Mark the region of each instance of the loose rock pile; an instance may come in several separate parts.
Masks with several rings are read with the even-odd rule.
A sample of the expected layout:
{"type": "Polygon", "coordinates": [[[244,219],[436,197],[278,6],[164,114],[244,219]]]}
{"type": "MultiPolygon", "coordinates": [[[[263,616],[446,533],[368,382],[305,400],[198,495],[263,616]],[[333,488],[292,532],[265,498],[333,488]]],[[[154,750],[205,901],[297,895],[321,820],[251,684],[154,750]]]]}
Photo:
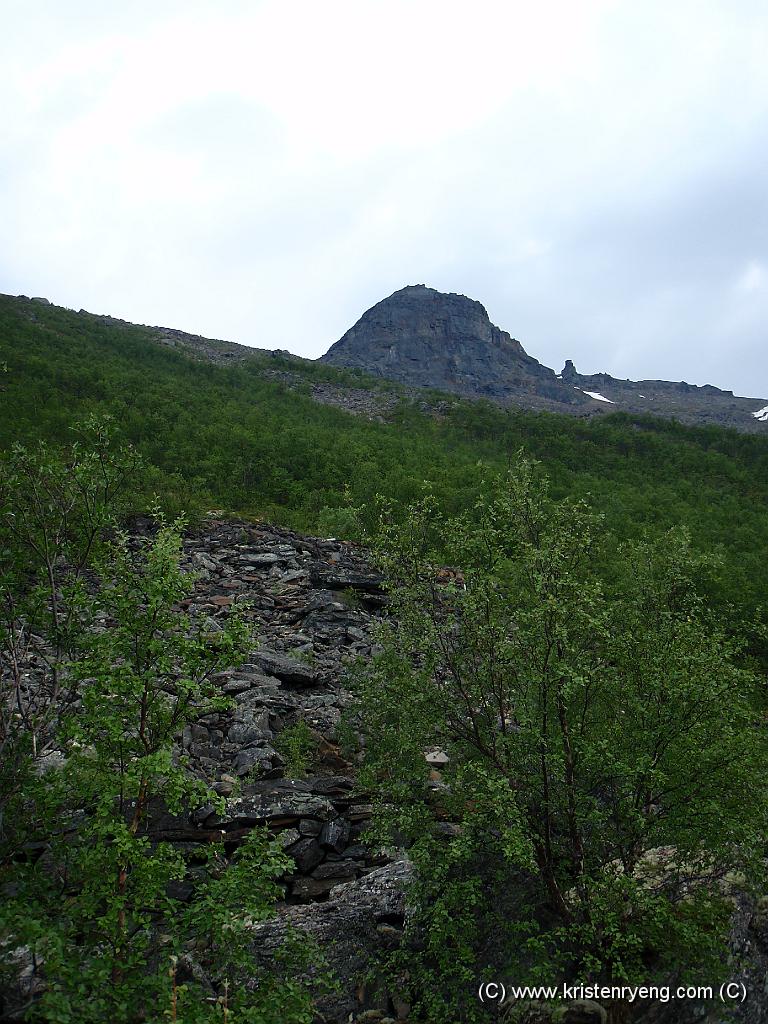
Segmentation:
{"type": "MultiPolygon", "coordinates": [[[[194,859],[195,846],[221,840],[230,856],[255,826],[267,826],[296,865],[284,880],[285,896],[274,919],[256,928],[253,946],[254,960],[269,958],[289,929],[300,928],[316,938],[328,971],[340,986],[321,1006],[325,1022],[345,1022],[378,1010],[381,1020],[394,1008],[386,990],[367,991],[358,985],[374,953],[398,940],[404,917],[403,884],[409,864],[371,846],[364,836],[373,808],[356,784],[357,743],[342,750],[338,726],[351,695],[344,682],[355,659],[369,660],[372,650],[371,625],[386,603],[381,580],[354,545],[336,540],[305,537],[283,528],[229,520],[213,514],[183,539],[181,568],[190,575],[191,590],[182,607],[196,627],[209,634],[220,631],[235,608],[252,628],[253,645],[244,664],[215,675],[212,682],[232,701],[227,710],[203,714],[178,736],[178,757],[185,757],[191,771],[224,799],[224,809],[212,803],[175,816],[156,804],[151,806],[146,828],[151,841],[166,841],[194,859]],[[304,747],[299,765],[284,740],[299,724],[304,747]]],[[[22,675],[31,694],[43,684],[46,666],[33,656],[22,675]]],[[[182,900],[193,898],[194,879],[174,882],[172,895],[182,900]]],[[[134,522],[131,543],[137,547],[152,528],[148,521],[134,522]]]]}
{"type": "MultiPolygon", "coordinates": [[[[167,838],[180,842],[205,842],[223,830],[225,845],[235,846],[254,825],[266,824],[278,837],[297,865],[287,881],[286,900],[275,918],[255,927],[254,956],[260,959],[279,946],[288,929],[298,927],[315,938],[341,988],[319,1006],[326,1022],[407,1020],[408,1008],[397,993],[367,976],[372,955],[399,943],[405,912],[403,887],[410,874],[409,863],[366,846],[365,831],[372,807],[356,788],[354,754],[339,748],[338,724],[351,695],[343,684],[351,661],[372,655],[371,626],[385,604],[382,581],[354,546],[340,541],[305,537],[281,528],[212,519],[184,541],[184,567],[196,575],[195,590],[186,604],[189,613],[215,631],[240,599],[247,599],[257,644],[245,665],[222,673],[217,682],[235,703],[230,711],[204,717],[185,731],[182,743],[194,770],[226,798],[226,812],[219,816],[212,806],[200,808],[186,821],[158,821],[156,827],[167,838]],[[285,761],[278,750],[280,733],[300,720],[310,726],[318,751],[312,776],[288,779],[285,761]]],[[[768,1021],[768,1009],[759,982],[766,970],[766,927],[755,907],[747,904],[734,915],[731,945],[740,962],[733,975],[745,983],[753,998],[736,1012],[739,1020],[753,1024],[768,1021]]],[[[637,1008],[639,1020],[653,1024],[719,1020],[717,1006],[651,1004],[637,1008]]],[[[544,1020],[601,1020],[602,1008],[574,1004],[555,1008],[544,1020]]],[[[427,762],[439,768],[446,756],[440,750],[426,752],[427,762]]]]}
{"type": "Polygon", "coordinates": [[[209,630],[218,630],[235,605],[247,601],[245,615],[254,629],[254,648],[245,664],[221,673],[215,680],[234,703],[229,711],[206,715],[185,730],[181,744],[193,770],[227,800],[225,813],[219,814],[212,805],[197,809],[186,821],[162,815],[153,825],[155,836],[178,843],[205,842],[223,832],[225,848],[233,849],[254,826],[266,824],[295,862],[295,871],[286,880],[286,901],[276,919],[261,926],[253,937],[256,956],[277,945],[289,927],[299,927],[317,939],[331,972],[341,981],[341,989],[322,1005],[328,1021],[345,1021],[362,1012],[398,1015],[391,993],[358,985],[372,952],[397,943],[404,916],[403,885],[409,865],[367,845],[364,834],[373,809],[355,785],[355,752],[340,749],[338,725],[351,696],[343,681],[356,658],[367,660],[372,654],[371,624],[386,603],[380,578],[353,545],[331,539],[308,538],[281,528],[212,518],[185,539],[182,566],[195,576],[194,589],[184,609],[209,630]],[[300,721],[308,726],[316,750],[311,775],[301,778],[286,777],[291,771],[280,751],[280,734],[300,721]]]}
{"type": "Polygon", "coordinates": [[[203,833],[215,829],[233,837],[259,823],[279,831],[300,875],[291,884],[291,895],[300,900],[325,896],[338,880],[354,878],[376,865],[358,841],[371,809],[356,793],[351,762],[339,751],[337,726],[350,696],[342,681],[347,665],[357,657],[370,657],[369,625],[384,600],[380,581],[350,545],[337,541],[305,538],[282,529],[213,520],[185,542],[183,566],[196,576],[193,595],[183,603],[191,616],[210,630],[219,629],[235,603],[244,598],[257,643],[246,664],[219,674],[216,680],[234,703],[230,711],[206,715],[186,729],[181,743],[194,771],[228,800],[225,815],[217,815],[212,806],[195,811],[192,828],[203,833]],[[299,779],[285,779],[285,763],[275,746],[276,735],[300,720],[308,725],[316,747],[315,776],[299,779]]]}
{"type": "MultiPolygon", "coordinates": [[[[194,772],[226,801],[223,813],[211,804],[177,817],[158,809],[149,823],[150,838],[165,840],[186,851],[221,838],[230,854],[255,826],[266,825],[293,859],[295,868],[285,880],[285,898],[274,918],[253,927],[253,959],[269,959],[291,929],[299,928],[314,938],[339,989],[320,1003],[319,1012],[325,1023],[407,1021],[409,1009],[399,993],[369,973],[376,956],[400,943],[405,915],[404,886],[410,875],[409,861],[367,843],[365,831],[373,809],[355,781],[356,752],[340,744],[339,723],[352,695],[344,685],[352,662],[372,656],[371,628],[386,603],[381,580],[354,545],[331,539],[311,538],[277,527],[211,517],[184,538],[182,566],[195,580],[184,610],[209,632],[219,631],[235,606],[247,605],[243,614],[253,627],[254,645],[244,665],[219,673],[214,682],[233,700],[229,710],[207,714],[186,728],[178,746],[194,772]],[[299,722],[305,723],[314,749],[310,773],[294,772],[279,738],[299,722]]],[[[738,958],[733,977],[743,980],[752,997],[736,1014],[746,1024],[768,1022],[768,1002],[760,987],[768,969],[765,907],[743,904],[734,915],[731,945],[738,958]]],[[[716,1007],[655,1004],[638,1008],[638,1020],[648,1024],[677,1024],[719,1020],[716,1007]]],[[[600,1020],[601,1008],[589,1008],[592,1017],[563,1016],[564,1008],[533,1007],[543,1020],[600,1020]]],[[[439,770],[446,758],[443,750],[425,751],[427,762],[439,770]]],[[[177,898],[192,896],[192,882],[178,882],[177,898]]],[[[456,827],[449,822],[438,823],[448,835],[456,827]]],[[[580,1014],[585,1007],[573,1005],[564,1009],[580,1014]]]]}

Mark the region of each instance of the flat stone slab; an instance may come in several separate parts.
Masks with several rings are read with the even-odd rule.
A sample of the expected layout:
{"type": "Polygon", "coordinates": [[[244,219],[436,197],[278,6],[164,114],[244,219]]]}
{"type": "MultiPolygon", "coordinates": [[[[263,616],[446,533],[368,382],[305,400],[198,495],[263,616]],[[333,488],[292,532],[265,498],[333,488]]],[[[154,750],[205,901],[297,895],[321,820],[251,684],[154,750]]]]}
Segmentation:
{"type": "Polygon", "coordinates": [[[369,594],[379,595],[383,594],[382,584],[384,579],[380,574],[363,572],[337,564],[329,565],[325,563],[315,563],[310,566],[310,579],[313,586],[329,590],[342,590],[349,589],[369,594]]]}
{"type": "Polygon", "coordinates": [[[334,807],[328,799],[313,794],[291,780],[267,780],[248,787],[243,794],[227,801],[225,814],[206,824],[232,827],[262,824],[279,819],[302,819],[307,818],[326,821],[336,813],[334,807]]]}
{"type": "Polygon", "coordinates": [[[268,649],[260,649],[252,654],[252,660],[267,674],[275,677],[286,683],[301,685],[316,685],[319,681],[319,673],[314,667],[291,657],[268,649]]]}

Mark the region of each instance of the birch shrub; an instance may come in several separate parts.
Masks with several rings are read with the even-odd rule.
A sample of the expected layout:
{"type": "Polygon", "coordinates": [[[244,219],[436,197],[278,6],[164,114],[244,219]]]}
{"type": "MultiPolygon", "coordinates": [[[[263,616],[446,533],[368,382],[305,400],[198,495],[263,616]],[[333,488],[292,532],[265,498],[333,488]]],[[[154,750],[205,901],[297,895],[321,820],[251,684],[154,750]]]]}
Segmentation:
{"type": "MultiPolygon", "coordinates": [[[[14,1012],[29,1020],[60,1024],[228,1021],[232,1024],[310,1021],[310,997],[296,975],[308,967],[310,952],[298,936],[284,945],[281,965],[273,972],[255,962],[250,945],[251,926],[270,916],[283,891],[279,882],[293,864],[265,830],[254,829],[231,860],[220,843],[172,845],[157,834],[162,815],[186,815],[197,807],[220,799],[189,771],[177,743],[186,724],[228,704],[211,681],[216,672],[241,661],[252,645],[249,630],[236,607],[222,629],[212,632],[179,611],[192,583],[179,567],[182,520],[169,525],[158,515],[154,535],[141,543],[120,532],[106,510],[108,494],[95,513],[79,506],[103,468],[98,458],[73,451],[65,464],[56,452],[41,448],[32,461],[20,450],[15,458],[30,471],[14,478],[19,494],[6,490],[6,517],[31,505],[25,487],[34,482],[35,530],[6,530],[5,542],[19,545],[10,567],[29,564],[28,570],[2,576],[7,617],[2,654],[13,669],[21,637],[29,636],[51,656],[39,663],[44,699],[26,714],[7,715],[6,748],[14,750],[13,773],[9,772],[0,849],[0,993],[16,990],[14,1012]],[[65,547],[63,523],[82,523],[65,547]],[[46,596],[43,586],[52,573],[63,582],[46,596]],[[192,883],[184,899],[175,895],[181,882],[192,883]],[[110,526],[112,539],[105,545],[102,531],[110,526]],[[41,574],[33,571],[36,556],[43,561],[41,574]],[[47,621],[53,636],[38,635],[47,621]],[[78,486],[67,484],[67,465],[78,486]],[[86,550],[74,543],[85,535],[86,550]],[[51,621],[51,600],[59,609],[51,621]],[[40,540],[57,539],[58,548],[40,540]],[[30,607],[38,618],[24,617],[30,607]]],[[[19,673],[10,672],[10,697],[22,692],[19,673]]]]}
{"type": "Polygon", "coordinates": [[[378,557],[389,585],[391,620],[380,632],[381,650],[360,682],[360,709],[367,744],[365,779],[378,795],[379,833],[406,846],[418,870],[411,896],[410,939],[394,959],[394,970],[426,1021],[484,1018],[476,993],[479,982],[502,976],[514,984],[568,980],[632,982],[698,974],[710,982],[725,965],[733,886],[764,885],[763,846],[766,819],[765,736],[754,709],[758,679],[739,666],[740,644],[714,621],[697,592],[697,581],[713,567],[693,552],[684,530],[672,530],[657,542],[617,546],[605,533],[601,518],[580,501],[553,501],[535,467],[522,460],[505,480],[497,481],[469,515],[446,519],[429,499],[415,506],[405,525],[383,515],[378,557]],[[436,771],[425,761],[429,750],[447,754],[447,763],[436,771]],[[435,551],[446,552],[453,571],[441,570],[435,551]]]}

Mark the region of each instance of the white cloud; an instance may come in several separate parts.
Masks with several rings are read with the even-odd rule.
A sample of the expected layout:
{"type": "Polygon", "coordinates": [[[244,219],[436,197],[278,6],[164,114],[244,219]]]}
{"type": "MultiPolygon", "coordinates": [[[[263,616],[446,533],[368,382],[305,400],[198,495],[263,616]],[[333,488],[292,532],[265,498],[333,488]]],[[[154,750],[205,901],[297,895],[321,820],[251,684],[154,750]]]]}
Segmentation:
{"type": "Polygon", "coordinates": [[[91,0],[11,2],[0,47],[0,90],[6,101],[0,155],[0,290],[42,294],[62,303],[318,356],[370,304],[405,283],[421,282],[480,298],[496,321],[552,366],[569,356],[586,369],[607,369],[621,376],[692,376],[705,370],[714,383],[768,392],[762,332],[768,202],[749,173],[766,165],[768,11],[760,4],[610,0],[458,3],[453,0],[281,0],[104,4],[91,0]],[[746,368],[738,382],[734,345],[746,368]]]}
{"type": "Polygon", "coordinates": [[[747,293],[765,290],[768,280],[768,271],[765,265],[758,261],[751,261],[738,278],[736,285],[738,291],[747,293]]]}

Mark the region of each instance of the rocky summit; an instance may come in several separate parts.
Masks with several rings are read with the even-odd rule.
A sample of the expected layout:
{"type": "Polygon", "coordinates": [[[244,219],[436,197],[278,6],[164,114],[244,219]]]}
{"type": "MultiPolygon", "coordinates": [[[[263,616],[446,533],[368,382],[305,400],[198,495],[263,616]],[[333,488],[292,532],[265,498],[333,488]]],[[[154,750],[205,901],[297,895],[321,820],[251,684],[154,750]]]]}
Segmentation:
{"type": "MultiPolygon", "coordinates": [[[[368,419],[386,423],[401,399],[430,414],[442,414],[447,398],[423,393],[426,388],[471,400],[485,399],[501,406],[590,418],[613,412],[656,416],[688,424],[730,427],[740,432],[768,436],[768,398],[743,398],[715,386],[656,380],[635,381],[617,378],[603,372],[583,375],[569,358],[559,374],[527,353],[520,342],[492,323],[482,303],[461,294],[443,292],[419,284],[404,287],[372,306],[319,360],[309,360],[282,350],[261,349],[164,327],[138,327],[151,342],[200,362],[245,369],[286,388],[308,394],[316,403],[333,406],[368,419]],[[397,389],[378,388],[370,377],[397,382],[397,389]],[[358,372],[346,378],[329,367],[358,372]]],[[[44,299],[0,295],[0,313],[4,303],[28,323],[43,324],[46,305],[55,314],[58,310],[44,299]]],[[[65,311],[80,329],[106,326],[116,339],[138,328],[120,319],[78,311],[65,311]]]]}
{"type": "Polygon", "coordinates": [[[526,353],[519,341],[492,324],[482,304],[463,295],[443,293],[420,284],[401,289],[375,305],[321,358],[329,364],[362,369],[370,373],[409,385],[454,392],[467,397],[504,401],[515,398],[523,399],[533,407],[587,404],[587,400],[566,387],[551,370],[526,353]]]}
{"type": "Polygon", "coordinates": [[[754,433],[768,433],[767,400],[740,397],[711,385],[698,386],[682,382],[621,380],[604,373],[580,375],[570,359],[559,375],[526,353],[521,343],[493,324],[481,303],[460,294],[443,293],[421,284],[404,287],[370,308],[320,360],[329,364],[357,369],[413,387],[440,389],[471,399],[483,398],[505,405],[587,416],[610,412],[648,413],[689,423],[716,424],[754,433]]]}

